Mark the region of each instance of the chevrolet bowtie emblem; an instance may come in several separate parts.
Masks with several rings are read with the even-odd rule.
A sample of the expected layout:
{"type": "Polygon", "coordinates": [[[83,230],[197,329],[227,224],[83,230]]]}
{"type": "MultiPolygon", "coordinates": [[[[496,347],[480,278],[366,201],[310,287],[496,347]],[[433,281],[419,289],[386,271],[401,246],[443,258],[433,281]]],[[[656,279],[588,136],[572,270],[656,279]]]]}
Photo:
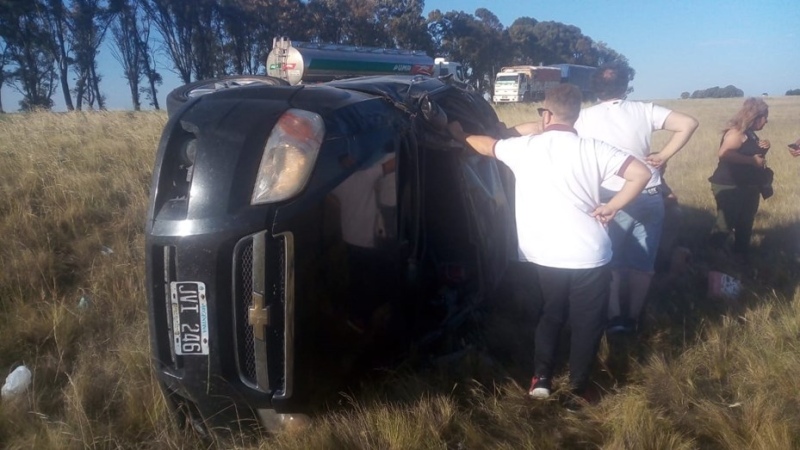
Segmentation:
{"type": "Polygon", "coordinates": [[[265,307],[264,296],[256,292],[253,292],[252,297],[252,305],[248,311],[248,323],[253,327],[254,337],[260,340],[265,340],[265,327],[270,325],[269,307],[265,307]]]}

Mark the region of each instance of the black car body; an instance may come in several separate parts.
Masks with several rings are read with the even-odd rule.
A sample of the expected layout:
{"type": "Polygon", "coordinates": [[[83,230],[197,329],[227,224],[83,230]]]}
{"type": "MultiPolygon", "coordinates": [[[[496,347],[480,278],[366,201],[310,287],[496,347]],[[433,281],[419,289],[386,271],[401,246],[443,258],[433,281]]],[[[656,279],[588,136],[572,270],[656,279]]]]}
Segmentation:
{"type": "Polygon", "coordinates": [[[410,348],[435,348],[484,302],[502,278],[507,262],[516,253],[510,171],[493,159],[482,157],[450,140],[444,127],[448,120],[458,119],[467,131],[489,134],[499,122],[493,110],[480,96],[461,87],[436,78],[393,76],[360,78],[306,86],[253,86],[222,90],[192,99],[172,113],[159,144],[146,227],[146,249],[151,342],[156,375],[171,402],[191,419],[215,426],[248,419],[270,428],[276,420],[310,412],[319,406],[328,383],[353,375],[356,367],[390,361],[410,348]],[[344,183],[393,159],[394,201],[379,205],[379,217],[360,215],[379,226],[372,244],[354,263],[354,246],[343,239],[343,227],[352,227],[356,216],[343,217],[344,201],[336,195],[344,183]],[[351,329],[351,312],[361,309],[363,322],[351,329]]]}

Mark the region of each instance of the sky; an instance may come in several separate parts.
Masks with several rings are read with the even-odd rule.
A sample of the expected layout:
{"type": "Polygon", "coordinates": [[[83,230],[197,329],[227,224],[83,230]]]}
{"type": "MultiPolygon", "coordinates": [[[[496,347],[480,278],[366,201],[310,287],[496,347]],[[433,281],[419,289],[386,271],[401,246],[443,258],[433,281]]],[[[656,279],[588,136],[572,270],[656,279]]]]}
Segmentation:
{"type": "MultiPolygon", "coordinates": [[[[631,100],[653,100],[678,98],[683,91],[691,92],[717,86],[723,87],[731,84],[744,91],[745,96],[784,95],[787,90],[800,88],[800,0],[551,0],[547,2],[524,1],[507,3],[482,0],[426,0],[424,14],[436,9],[443,11],[459,10],[472,14],[479,8],[485,8],[494,13],[506,28],[520,17],[531,17],[539,21],[555,21],[576,26],[595,41],[601,41],[628,58],[630,64],[636,71],[631,100]]],[[[103,47],[98,61],[102,92],[106,95],[108,108],[114,110],[132,109],[129,92],[119,63],[112,58],[108,49],[103,47]]],[[[165,80],[159,91],[159,102],[164,108],[167,93],[181,84],[177,76],[167,68],[159,68],[165,80]]],[[[5,85],[2,92],[3,109],[8,112],[17,110],[21,96],[5,85]]],[[[56,90],[54,111],[64,110],[60,90],[56,90]]]]}

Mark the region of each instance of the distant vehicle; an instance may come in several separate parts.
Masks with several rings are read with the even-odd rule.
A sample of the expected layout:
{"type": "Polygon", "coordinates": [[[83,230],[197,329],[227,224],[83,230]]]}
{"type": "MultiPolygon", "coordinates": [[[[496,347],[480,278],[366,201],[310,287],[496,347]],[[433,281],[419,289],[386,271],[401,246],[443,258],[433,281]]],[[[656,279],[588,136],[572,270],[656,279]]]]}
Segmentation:
{"type": "Polygon", "coordinates": [[[462,64],[457,62],[448,61],[444,58],[438,57],[434,59],[434,77],[445,77],[452,75],[454,80],[464,83],[467,83],[467,73],[462,64]]]}
{"type": "Polygon", "coordinates": [[[273,47],[266,60],[267,75],[287,81],[291,85],[325,82],[361,76],[380,75],[426,75],[435,77],[452,75],[456,82],[467,82],[462,64],[439,58],[433,59],[424,52],[417,50],[408,50],[293,41],[285,37],[276,37],[273,42],[273,47]]]}
{"type": "Polygon", "coordinates": [[[589,101],[594,100],[594,96],[592,82],[592,77],[597,68],[595,67],[582,65],[568,64],[555,64],[548,67],[558,67],[561,71],[561,82],[573,84],[580,88],[584,98],[584,101],[589,101]]]}
{"type": "MultiPolygon", "coordinates": [[[[474,90],[430,76],[374,76],[292,86],[276,77],[231,78],[196,82],[170,96],[173,101],[157,152],[146,222],[146,267],[151,350],[156,377],[176,417],[200,431],[258,426],[270,429],[301,420],[335,398],[341,387],[372,368],[392,366],[409,354],[444,354],[458,351],[479,322],[481,310],[505,274],[506,264],[518,252],[514,229],[513,176],[505,165],[467,150],[452,141],[445,127],[448,119],[460,121],[469,132],[486,133],[500,123],[493,108],[474,90]],[[385,191],[381,181],[392,181],[385,191]]],[[[320,61],[310,61],[311,74],[321,75],[320,61]]]]}
{"type": "Polygon", "coordinates": [[[543,100],[545,91],[551,87],[557,85],[561,82],[561,72],[558,68],[539,66],[517,66],[503,67],[495,77],[493,103],[526,102],[543,100]]]}

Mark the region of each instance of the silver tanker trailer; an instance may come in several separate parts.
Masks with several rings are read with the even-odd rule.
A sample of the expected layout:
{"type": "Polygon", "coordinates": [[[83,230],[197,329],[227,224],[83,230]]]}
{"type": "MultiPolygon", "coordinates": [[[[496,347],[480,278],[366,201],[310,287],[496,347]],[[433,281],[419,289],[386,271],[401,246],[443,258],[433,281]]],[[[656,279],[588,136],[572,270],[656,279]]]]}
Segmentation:
{"type": "Polygon", "coordinates": [[[285,37],[274,38],[272,49],[267,58],[267,75],[287,81],[290,85],[324,82],[360,76],[379,75],[415,75],[442,76],[453,74],[455,81],[466,82],[466,78],[461,64],[447,61],[442,58],[433,59],[423,51],[394,49],[292,41],[285,37]]]}

